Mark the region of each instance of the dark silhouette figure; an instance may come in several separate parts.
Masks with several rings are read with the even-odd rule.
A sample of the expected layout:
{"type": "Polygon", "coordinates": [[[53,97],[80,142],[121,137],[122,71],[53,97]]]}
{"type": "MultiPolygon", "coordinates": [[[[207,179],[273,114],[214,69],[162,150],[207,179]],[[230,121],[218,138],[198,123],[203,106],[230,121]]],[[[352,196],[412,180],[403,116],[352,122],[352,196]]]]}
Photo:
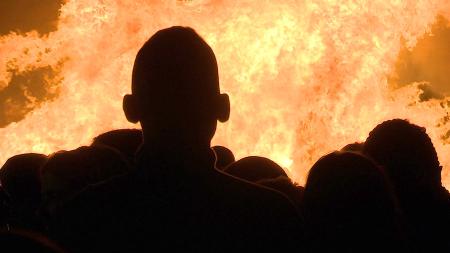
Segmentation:
{"type": "Polygon", "coordinates": [[[46,155],[33,153],[27,153],[14,156],[8,159],[1,169],[0,172],[0,179],[4,193],[4,198],[3,208],[8,207],[7,213],[9,214],[8,218],[8,223],[11,228],[21,228],[37,230],[42,230],[42,225],[36,213],[41,203],[41,192],[40,171],[40,167],[44,164],[47,159],[46,155]]]}
{"type": "Polygon", "coordinates": [[[300,211],[302,195],[303,195],[303,187],[300,186],[292,182],[283,169],[276,163],[268,158],[256,156],[250,156],[241,159],[231,164],[225,168],[224,172],[231,175],[269,188],[278,191],[287,197],[294,205],[300,211]]]}
{"type": "Polygon", "coordinates": [[[300,213],[302,209],[302,203],[304,188],[296,183],[293,182],[289,177],[285,176],[280,176],[276,178],[263,179],[256,182],[258,184],[278,191],[282,193],[291,200],[291,201],[295,206],[300,213]]]}
{"type": "Polygon", "coordinates": [[[277,191],[288,197],[288,198],[300,212],[301,200],[303,193],[303,187],[294,184],[282,168],[276,163],[268,158],[256,156],[250,156],[241,159],[231,164],[225,168],[224,172],[231,175],[269,188],[277,191]]]}
{"type": "Polygon", "coordinates": [[[116,130],[108,131],[94,138],[92,145],[96,146],[99,145],[105,145],[116,149],[122,153],[130,162],[134,161],[136,151],[137,151],[143,140],[142,131],[138,129],[118,129],[116,130]]]}
{"type": "Polygon", "coordinates": [[[213,146],[212,148],[216,156],[216,160],[215,164],[216,168],[222,171],[229,165],[234,162],[235,162],[235,158],[234,155],[231,150],[223,146],[217,145],[218,146],[213,146]]]}
{"type": "Polygon", "coordinates": [[[401,119],[394,119],[382,123],[373,129],[365,143],[364,152],[375,160],[386,172],[392,182],[407,221],[411,227],[411,233],[414,240],[421,252],[450,252],[449,228],[450,224],[450,196],[448,192],[441,184],[441,167],[434,146],[425,129],[401,119]]]}
{"type": "Polygon", "coordinates": [[[346,152],[335,152],[321,158],[314,164],[309,173],[305,187],[303,202],[305,219],[307,224],[308,241],[313,252],[379,252],[405,250],[399,225],[399,218],[394,199],[384,176],[379,168],[369,159],[356,153],[346,152]]]}
{"type": "Polygon", "coordinates": [[[42,194],[43,202],[41,211],[43,215],[52,215],[58,207],[59,207],[89,185],[101,182],[111,178],[115,176],[122,175],[129,171],[128,165],[121,155],[117,150],[104,146],[84,146],[74,150],[68,151],[60,151],[51,155],[48,160],[43,166],[41,170],[42,188],[42,194]]]}
{"type": "Polygon", "coordinates": [[[136,156],[136,171],[89,188],[73,199],[55,222],[54,235],[74,251],[113,251],[132,252],[150,250],[172,250],[221,252],[235,250],[281,249],[302,246],[302,231],[300,218],[289,200],[277,192],[246,182],[225,174],[215,169],[215,155],[210,145],[218,120],[222,122],[228,120],[230,108],[228,96],[220,93],[217,64],[213,51],[192,28],[172,27],[158,32],[147,41],[137,54],[133,70],[131,94],[124,97],[123,106],[127,119],[142,126],[144,142],[136,156]]]}
{"type": "Polygon", "coordinates": [[[279,165],[273,161],[267,158],[256,156],[250,156],[241,159],[231,164],[224,170],[226,173],[245,180],[252,182],[256,182],[260,180],[273,179],[282,176],[287,177],[287,175],[283,169],[279,165]]]}

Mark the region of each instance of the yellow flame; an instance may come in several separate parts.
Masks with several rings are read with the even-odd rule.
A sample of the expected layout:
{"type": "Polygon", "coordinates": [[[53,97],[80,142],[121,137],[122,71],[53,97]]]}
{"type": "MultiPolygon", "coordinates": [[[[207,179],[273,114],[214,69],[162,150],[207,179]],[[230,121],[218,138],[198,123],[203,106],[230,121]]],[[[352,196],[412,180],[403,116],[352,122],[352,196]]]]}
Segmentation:
{"type": "Polygon", "coordinates": [[[131,126],[124,118],[121,107],[122,96],[129,91],[132,65],[137,50],[157,30],[174,25],[192,26],[211,44],[218,58],[222,90],[231,94],[232,114],[229,122],[219,127],[214,142],[230,147],[238,158],[251,154],[268,156],[284,166],[295,180],[302,183],[310,166],[322,155],[352,142],[364,140],[371,129],[383,120],[397,117],[410,119],[414,123],[425,126],[433,140],[445,168],[443,175],[445,186],[450,187],[450,169],[449,146],[441,138],[450,128],[445,124],[437,124],[447,113],[447,107],[434,100],[418,102],[419,89],[412,85],[394,91],[387,86],[387,75],[391,73],[400,48],[400,38],[404,38],[408,46],[413,47],[420,35],[426,33],[438,14],[449,16],[450,7],[446,0],[396,1],[375,0],[367,1],[338,1],[326,0],[306,1],[286,0],[282,1],[252,0],[233,1],[211,0],[171,1],[69,0],[62,6],[57,30],[44,37],[34,32],[0,37],[0,88],[4,88],[12,76],[7,67],[12,65],[19,71],[63,63],[60,74],[63,78],[58,99],[45,103],[27,115],[25,119],[0,130],[0,161],[15,154],[30,151],[48,153],[89,143],[92,137],[107,130],[131,126]]]}

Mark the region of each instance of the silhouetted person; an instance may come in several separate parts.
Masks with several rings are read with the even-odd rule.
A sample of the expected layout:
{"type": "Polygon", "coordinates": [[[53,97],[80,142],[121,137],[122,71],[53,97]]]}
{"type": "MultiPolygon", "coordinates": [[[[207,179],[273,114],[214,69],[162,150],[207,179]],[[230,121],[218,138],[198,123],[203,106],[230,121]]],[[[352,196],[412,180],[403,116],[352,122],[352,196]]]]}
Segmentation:
{"type": "Polygon", "coordinates": [[[293,182],[289,177],[285,176],[278,176],[280,177],[259,180],[255,183],[278,191],[282,193],[291,200],[291,202],[295,205],[297,209],[301,212],[302,208],[302,203],[304,188],[296,183],[293,182]]]}
{"type": "Polygon", "coordinates": [[[142,143],[143,139],[142,135],[142,131],[138,129],[118,129],[103,133],[98,136],[94,138],[92,145],[105,145],[116,149],[122,153],[130,162],[134,161],[135,154],[139,147],[142,143]]]}
{"type": "Polygon", "coordinates": [[[231,175],[269,188],[280,192],[290,199],[297,209],[300,210],[301,200],[303,193],[303,187],[296,185],[292,181],[287,175],[281,166],[268,158],[256,156],[250,156],[241,159],[231,164],[224,169],[224,172],[231,175]]]}
{"type": "Polygon", "coordinates": [[[321,158],[314,164],[309,173],[305,187],[303,202],[305,219],[307,224],[308,241],[313,252],[396,252],[396,250],[404,250],[398,218],[399,218],[394,199],[384,175],[374,163],[367,158],[356,153],[346,152],[334,152],[321,158]]]}
{"type": "Polygon", "coordinates": [[[41,192],[40,171],[40,167],[44,164],[47,159],[46,155],[33,153],[27,153],[14,156],[8,159],[1,169],[0,172],[0,180],[3,188],[8,197],[9,214],[10,214],[8,223],[12,228],[16,227],[29,229],[40,230],[42,225],[36,214],[36,212],[41,203],[41,192]]]}
{"type": "Polygon", "coordinates": [[[235,158],[234,155],[231,150],[223,146],[217,145],[218,146],[213,146],[212,148],[216,156],[216,160],[215,164],[216,168],[222,171],[229,165],[234,162],[235,162],[235,158]]]}
{"type": "Polygon", "coordinates": [[[132,94],[124,96],[123,106],[127,119],[142,126],[144,143],[137,155],[137,170],[129,174],[89,188],[72,201],[57,223],[59,227],[55,234],[66,238],[66,244],[74,250],[85,251],[105,250],[131,252],[147,250],[164,251],[179,249],[186,251],[207,251],[211,252],[237,250],[280,249],[302,245],[301,237],[302,231],[299,217],[290,201],[279,193],[229,176],[215,169],[215,156],[209,144],[216,130],[217,121],[228,121],[230,108],[228,96],[220,93],[217,64],[213,51],[193,29],[181,27],[172,27],[158,32],[150,38],[138,52],[133,69],[132,84],[132,94]]]}
{"type": "Polygon", "coordinates": [[[441,168],[436,151],[431,140],[427,134],[426,129],[410,123],[405,120],[395,119],[386,121],[380,124],[371,131],[365,143],[364,152],[375,160],[384,169],[391,180],[406,218],[411,227],[413,239],[418,245],[422,252],[450,252],[449,228],[450,224],[450,196],[447,190],[441,184],[441,168]]]}
{"type": "Polygon", "coordinates": [[[43,166],[41,171],[42,187],[42,194],[43,200],[42,211],[48,215],[50,215],[59,207],[89,185],[101,182],[116,176],[126,174],[129,170],[128,165],[121,155],[117,150],[104,146],[84,146],[74,150],[68,151],[60,151],[51,155],[48,160],[43,166]]]}
{"type": "Polygon", "coordinates": [[[260,180],[277,178],[278,177],[283,176],[287,177],[287,175],[283,169],[276,163],[268,158],[256,156],[250,156],[241,159],[231,164],[224,170],[226,173],[245,180],[252,182],[256,182],[260,180]]]}

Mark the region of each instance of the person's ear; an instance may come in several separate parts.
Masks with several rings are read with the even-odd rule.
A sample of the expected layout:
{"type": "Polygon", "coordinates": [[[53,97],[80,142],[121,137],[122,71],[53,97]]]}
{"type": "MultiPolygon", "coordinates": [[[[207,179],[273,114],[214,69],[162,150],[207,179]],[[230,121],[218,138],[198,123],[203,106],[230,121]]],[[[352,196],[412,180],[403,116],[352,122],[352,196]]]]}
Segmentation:
{"type": "Polygon", "coordinates": [[[218,100],[217,115],[217,119],[221,122],[225,122],[229,119],[230,113],[230,103],[229,96],[226,94],[224,93],[219,95],[218,100]]]}
{"type": "Polygon", "coordinates": [[[123,101],[123,109],[126,117],[128,121],[132,123],[136,123],[140,120],[140,116],[139,109],[136,97],[130,94],[128,94],[124,96],[123,101]]]}

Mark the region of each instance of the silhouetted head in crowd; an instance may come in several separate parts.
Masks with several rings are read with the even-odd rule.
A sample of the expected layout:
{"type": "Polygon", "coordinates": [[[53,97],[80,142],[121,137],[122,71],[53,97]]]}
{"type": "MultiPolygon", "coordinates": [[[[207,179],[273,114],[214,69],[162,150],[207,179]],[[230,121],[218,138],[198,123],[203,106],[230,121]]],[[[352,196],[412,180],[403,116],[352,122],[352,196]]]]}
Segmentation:
{"type": "MultiPolygon", "coordinates": [[[[1,169],[0,172],[0,180],[5,192],[7,192],[12,202],[17,204],[22,203],[25,205],[39,205],[41,198],[41,193],[40,170],[41,167],[46,161],[48,157],[42,154],[31,153],[27,153],[14,156],[8,159],[1,169]]],[[[22,208],[26,208],[23,205],[22,208]]]]}
{"type": "Polygon", "coordinates": [[[403,191],[407,192],[411,191],[437,189],[441,188],[441,168],[436,151],[431,140],[427,134],[426,129],[410,123],[406,120],[398,119],[383,122],[374,128],[370,133],[364,145],[364,153],[371,157],[386,170],[386,172],[393,182],[394,186],[399,193],[403,191]]]}
{"type": "Polygon", "coordinates": [[[129,121],[135,123],[140,122],[143,130],[144,142],[156,147],[160,150],[188,149],[192,150],[209,149],[211,140],[216,130],[217,120],[223,122],[228,120],[230,108],[228,95],[220,94],[217,62],[214,53],[207,43],[191,28],[183,27],[172,27],[159,31],[150,38],[139,51],[135,60],[132,77],[132,93],[124,97],[123,105],[125,114],[129,121]]]}
{"type": "Polygon", "coordinates": [[[406,120],[395,119],[383,122],[374,128],[365,142],[364,153],[372,157],[386,172],[392,182],[407,222],[411,228],[411,236],[419,252],[450,252],[450,243],[447,230],[450,225],[450,195],[441,183],[441,168],[436,151],[431,140],[427,134],[425,128],[410,123],[406,120]]]}
{"type": "Polygon", "coordinates": [[[235,162],[235,158],[234,155],[231,150],[223,146],[218,146],[220,145],[216,146],[213,146],[212,148],[216,156],[216,162],[215,164],[217,169],[222,170],[223,170],[229,165],[234,162],[235,162]]]}
{"type": "Polygon", "coordinates": [[[69,208],[60,208],[61,219],[55,214],[55,235],[60,236],[66,234],[69,239],[66,245],[72,245],[76,248],[103,246],[114,251],[125,248],[124,253],[143,247],[150,250],[183,248],[187,251],[225,251],[229,249],[263,248],[267,245],[290,244],[300,237],[295,234],[301,220],[287,199],[273,191],[244,182],[214,169],[215,156],[209,144],[216,130],[217,121],[227,121],[230,110],[228,95],[220,94],[217,64],[213,51],[193,29],[182,27],[173,27],[156,32],[141,48],[135,60],[132,77],[132,93],[123,98],[123,109],[129,122],[141,123],[144,140],[136,159],[138,170],[89,188],[71,201],[69,208]],[[66,216],[73,216],[72,221],[65,221],[66,216]],[[86,201],[90,203],[95,209],[85,205],[86,201]],[[102,225],[85,226],[86,223],[102,225]]]}
{"type": "Polygon", "coordinates": [[[289,177],[285,176],[278,176],[280,177],[259,180],[256,183],[278,191],[284,194],[295,205],[298,210],[300,210],[303,196],[304,188],[301,186],[293,182],[289,177]]]}
{"type": "Polygon", "coordinates": [[[92,145],[105,145],[116,149],[119,151],[129,159],[133,159],[136,152],[139,147],[142,143],[142,131],[138,129],[118,129],[116,130],[108,131],[94,138],[92,145]]]}
{"type": "Polygon", "coordinates": [[[241,159],[230,165],[224,170],[226,173],[245,180],[253,182],[256,182],[260,180],[277,178],[278,177],[283,176],[287,177],[287,175],[283,169],[276,163],[268,158],[256,156],[250,156],[241,159]]]}
{"type": "Polygon", "coordinates": [[[339,252],[362,252],[374,247],[394,242],[398,233],[396,204],[387,182],[381,170],[369,159],[359,154],[351,152],[334,152],[321,158],[314,164],[309,173],[305,187],[303,202],[305,219],[308,224],[308,230],[313,249],[320,252],[328,247],[339,252]]]}
{"type": "Polygon", "coordinates": [[[356,142],[354,143],[348,144],[341,149],[340,151],[344,151],[357,152],[363,152],[364,145],[365,144],[360,142],[356,142]]]}
{"type": "Polygon", "coordinates": [[[125,160],[117,150],[104,146],[84,146],[77,149],[69,151],[60,151],[50,156],[47,162],[43,165],[41,173],[42,183],[42,194],[44,202],[44,207],[47,211],[51,212],[61,204],[68,200],[87,186],[104,181],[114,176],[120,175],[128,172],[128,166],[125,160]]]}

